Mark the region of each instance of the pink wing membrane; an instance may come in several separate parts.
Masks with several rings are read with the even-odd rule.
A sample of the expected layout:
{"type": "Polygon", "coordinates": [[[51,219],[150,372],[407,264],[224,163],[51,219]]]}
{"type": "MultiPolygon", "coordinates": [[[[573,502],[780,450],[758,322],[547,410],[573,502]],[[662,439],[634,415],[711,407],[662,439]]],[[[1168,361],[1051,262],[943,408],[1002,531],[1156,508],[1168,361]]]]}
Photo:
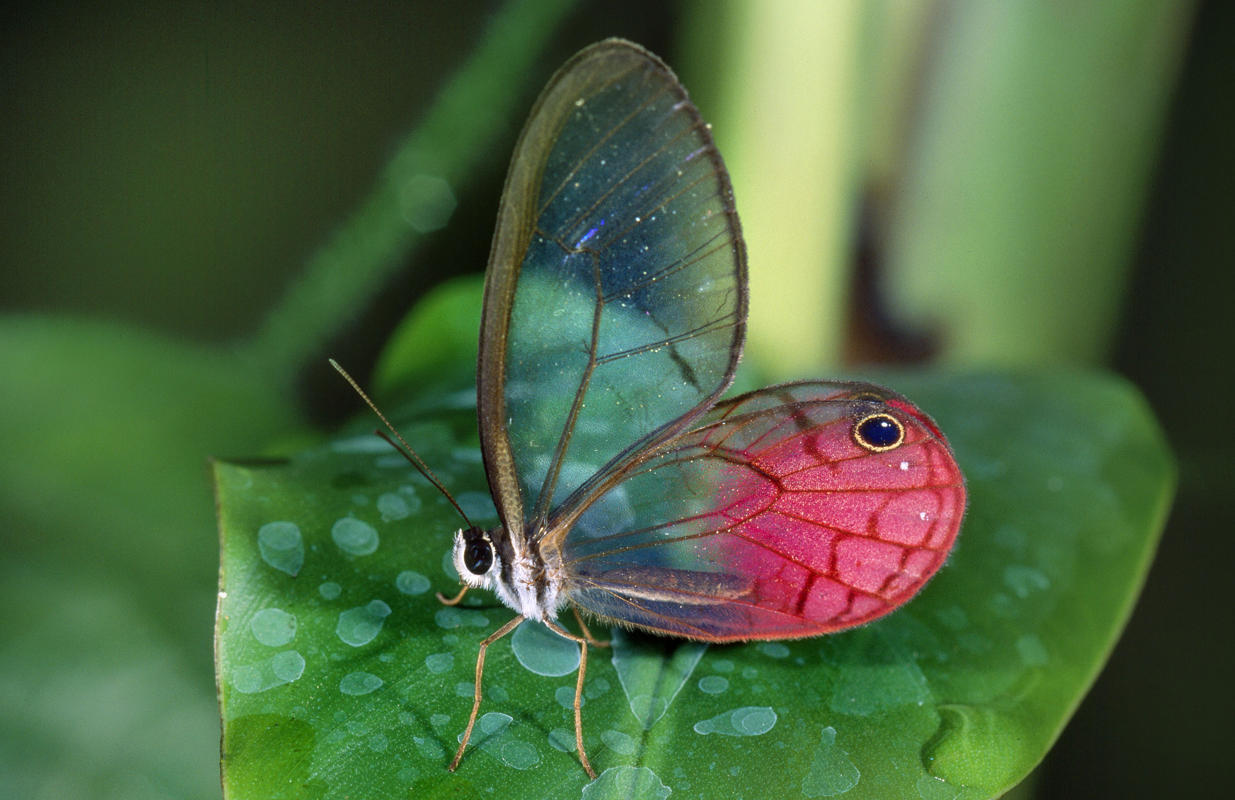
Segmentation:
{"type": "Polygon", "coordinates": [[[910,599],[943,564],[957,534],[965,506],[964,481],[947,444],[929,419],[898,395],[867,384],[811,382],[774,387],[718,404],[698,427],[624,479],[583,514],[563,544],[561,555],[571,602],[598,615],[646,629],[712,641],[803,637],[848,628],[882,616],[910,599]],[[905,429],[900,446],[874,453],[855,439],[854,424],[872,414],[889,414],[905,429]]]}

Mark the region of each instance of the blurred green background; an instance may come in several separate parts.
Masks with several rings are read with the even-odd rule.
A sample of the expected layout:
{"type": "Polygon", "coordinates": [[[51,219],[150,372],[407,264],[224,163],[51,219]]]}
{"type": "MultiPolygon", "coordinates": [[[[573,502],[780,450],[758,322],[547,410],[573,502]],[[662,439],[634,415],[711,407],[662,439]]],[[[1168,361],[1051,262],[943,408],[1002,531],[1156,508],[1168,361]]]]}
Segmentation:
{"type": "Polygon", "coordinates": [[[1036,797],[1141,797],[1204,794],[1218,778],[1235,704],[1226,666],[1232,655],[1224,566],[1235,562],[1229,523],[1235,486],[1222,460],[1235,444],[1230,425],[1195,399],[1219,394],[1229,369],[1231,273],[1233,13],[1227,2],[1032,3],[472,3],[20,4],[4,12],[0,244],[0,404],[0,537],[0,780],[11,797],[217,797],[217,736],[210,639],[217,557],[205,458],[277,451],[313,425],[331,426],[356,409],[353,397],[323,363],[329,353],[364,375],[391,329],[422,292],[451,276],[483,270],[506,160],[532,99],[554,69],[584,44],[615,34],[636,40],[667,59],[693,93],[731,167],[752,261],[751,361],[772,377],[826,373],[849,362],[939,362],[948,368],[1108,366],[1141,386],[1180,457],[1181,492],[1141,602],[1111,662],[1035,778],[1036,797]],[[410,234],[387,241],[373,204],[392,156],[425,158],[411,171],[445,178],[402,200],[410,234]],[[496,50],[482,91],[455,75],[485,45],[496,50]],[[408,146],[403,138],[431,119],[466,120],[466,132],[443,123],[408,146]]]}

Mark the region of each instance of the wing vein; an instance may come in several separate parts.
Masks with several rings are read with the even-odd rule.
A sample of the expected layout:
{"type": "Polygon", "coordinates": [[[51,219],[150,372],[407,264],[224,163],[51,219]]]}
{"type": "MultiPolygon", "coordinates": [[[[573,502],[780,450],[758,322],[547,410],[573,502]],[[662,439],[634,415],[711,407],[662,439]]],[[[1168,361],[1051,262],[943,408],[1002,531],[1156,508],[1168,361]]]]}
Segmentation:
{"type": "MultiPolygon", "coordinates": [[[[563,223],[561,231],[570,231],[580,226],[581,221],[588,218],[623,186],[645,167],[652,163],[658,157],[669,150],[670,146],[697,130],[697,124],[692,124],[678,133],[619,176],[601,192],[590,206],[579,210],[575,217],[563,223]]],[[[617,238],[633,229],[647,216],[655,213],[671,201],[682,195],[684,190],[663,200],[653,197],[652,201],[660,203],[644,212],[632,213],[628,210],[628,216],[632,216],[636,222],[613,236],[617,238]]],[[[692,188],[707,178],[709,174],[704,174],[685,188],[692,188]]],[[[663,182],[659,188],[670,186],[676,181],[663,182]]]]}
{"type": "Polygon", "coordinates": [[[562,179],[540,206],[537,212],[537,218],[541,217],[545,210],[574,178],[582,167],[608,142],[624,129],[630,122],[647,108],[662,95],[670,91],[672,87],[668,85],[664,85],[656,92],[648,96],[617,124],[601,137],[585,154],[580,157],[575,165],[562,179]]]}
{"type": "Polygon", "coordinates": [[[697,338],[706,334],[734,327],[738,322],[736,314],[731,312],[722,317],[711,320],[693,329],[659,340],[635,347],[609,353],[596,359],[596,365],[604,365],[628,357],[653,351],[697,338]]]}
{"type": "Polygon", "coordinates": [[[719,252],[730,243],[726,241],[720,243],[701,253],[716,241],[729,234],[729,230],[719,230],[691,251],[664,268],[650,274],[646,279],[634,284],[622,287],[609,292],[603,299],[609,302],[623,296],[627,296],[653,285],[669,277],[699,264],[709,257],[719,252]]]}

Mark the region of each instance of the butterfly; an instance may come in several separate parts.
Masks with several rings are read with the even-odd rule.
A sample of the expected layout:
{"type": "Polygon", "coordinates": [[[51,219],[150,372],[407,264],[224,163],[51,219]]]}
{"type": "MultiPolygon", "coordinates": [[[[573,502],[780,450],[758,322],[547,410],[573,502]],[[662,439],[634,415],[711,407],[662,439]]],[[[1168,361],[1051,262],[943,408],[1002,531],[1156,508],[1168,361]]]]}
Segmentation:
{"type": "MultiPolygon", "coordinates": [[[[500,524],[487,530],[468,523],[453,539],[452,559],[464,589],[489,589],[517,615],[480,643],[471,716],[450,769],[460,764],[481,704],[485,651],[524,620],[538,621],[581,646],[574,709],[577,752],[588,776],[596,777],[583,746],[580,702],[591,636],[580,617],[581,636],[556,622],[568,608],[612,625],[705,642],[792,639],[839,631],[877,619],[907,602],[943,564],[960,528],[966,502],[963,477],[942,433],[930,418],[897,393],[867,383],[810,381],[774,386],[722,401],[742,353],[748,300],[745,249],[730,182],[709,130],[678,80],[661,60],[634,43],[611,38],[580,51],[556,73],[540,96],[518,141],[504,188],[485,281],[477,375],[477,406],[483,462],[500,524]]],[[[403,441],[404,449],[440,489],[440,484],[403,441]]]]}

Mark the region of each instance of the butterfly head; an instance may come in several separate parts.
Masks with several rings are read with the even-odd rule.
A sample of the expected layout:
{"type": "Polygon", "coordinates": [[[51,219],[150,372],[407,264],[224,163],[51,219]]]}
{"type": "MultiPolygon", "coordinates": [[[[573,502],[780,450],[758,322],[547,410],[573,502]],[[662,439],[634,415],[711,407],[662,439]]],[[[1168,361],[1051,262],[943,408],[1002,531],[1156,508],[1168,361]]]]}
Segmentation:
{"type": "Polygon", "coordinates": [[[452,558],[453,564],[461,579],[468,587],[475,588],[493,589],[496,576],[501,572],[500,557],[489,532],[473,526],[456,532],[452,550],[452,558]]]}
{"type": "Polygon", "coordinates": [[[501,602],[526,618],[537,620],[550,620],[555,618],[559,606],[563,601],[560,582],[540,559],[538,553],[521,548],[511,540],[504,528],[500,526],[488,531],[473,526],[456,531],[452,551],[453,564],[466,588],[492,590],[501,602]]]}

